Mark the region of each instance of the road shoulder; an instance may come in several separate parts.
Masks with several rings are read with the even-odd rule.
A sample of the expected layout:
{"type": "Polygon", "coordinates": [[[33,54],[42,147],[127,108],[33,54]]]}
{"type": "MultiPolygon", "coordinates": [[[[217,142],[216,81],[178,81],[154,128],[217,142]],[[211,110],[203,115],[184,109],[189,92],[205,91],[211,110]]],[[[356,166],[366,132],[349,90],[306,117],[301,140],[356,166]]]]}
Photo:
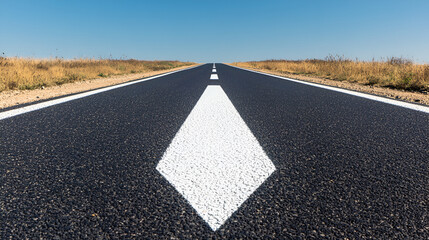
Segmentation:
{"type": "Polygon", "coordinates": [[[29,103],[61,96],[77,93],[114,85],[126,82],[170,72],[193,67],[197,66],[198,64],[186,66],[171,69],[141,73],[112,76],[107,78],[100,78],[83,81],[48,87],[42,89],[26,90],[15,90],[0,92],[0,109],[11,107],[22,104],[29,103]]]}
{"type": "Polygon", "coordinates": [[[251,68],[233,65],[234,64],[226,64],[235,67],[239,67],[263,73],[266,73],[289,78],[310,82],[315,83],[347,89],[370,94],[401,100],[408,102],[415,103],[419,103],[425,105],[429,105],[429,95],[427,94],[415,92],[411,92],[400,90],[374,86],[361,85],[361,84],[345,82],[337,81],[323,78],[284,73],[262,69],[256,68],[251,68]]]}

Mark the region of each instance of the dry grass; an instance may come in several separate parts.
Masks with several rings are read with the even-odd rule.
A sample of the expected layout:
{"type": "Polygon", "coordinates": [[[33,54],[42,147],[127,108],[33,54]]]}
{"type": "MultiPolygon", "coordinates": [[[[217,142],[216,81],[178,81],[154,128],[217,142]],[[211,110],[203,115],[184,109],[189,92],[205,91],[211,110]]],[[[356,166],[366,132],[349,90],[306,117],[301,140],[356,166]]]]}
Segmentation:
{"type": "Polygon", "coordinates": [[[50,86],[102,77],[131,73],[142,73],[146,72],[170,69],[183,66],[191,65],[194,63],[175,61],[151,61],[129,60],[110,60],[104,59],[100,60],[88,59],[65,60],[61,59],[40,59],[18,58],[0,58],[0,91],[19,89],[22,90],[39,88],[43,86],[50,86]]]}
{"type": "Polygon", "coordinates": [[[429,89],[429,64],[415,64],[408,60],[401,58],[390,58],[384,61],[355,61],[336,56],[336,57],[331,56],[323,60],[301,60],[297,61],[287,60],[272,60],[262,61],[240,62],[233,63],[232,65],[247,68],[252,68],[268,70],[284,73],[313,76],[331,79],[338,81],[344,81],[366,85],[373,85],[398,89],[427,92],[429,89]]]}

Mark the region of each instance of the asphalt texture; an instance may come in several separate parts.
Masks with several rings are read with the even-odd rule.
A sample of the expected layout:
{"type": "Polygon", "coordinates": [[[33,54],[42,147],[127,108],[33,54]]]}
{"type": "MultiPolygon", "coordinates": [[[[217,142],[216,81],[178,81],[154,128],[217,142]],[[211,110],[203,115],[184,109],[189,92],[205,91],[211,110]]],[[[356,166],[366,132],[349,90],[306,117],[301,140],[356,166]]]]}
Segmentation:
{"type": "Polygon", "coordinates": [[[0,239],[7,239],[259,239],[429,239],[429,142],[429,114],[242,70],[216,63],[219,80],[215,83],[209,79],[212,72],[212,63],[202,66],[6,119],[0,121],[0,239]],[[166,179],[155,168],[177,132],[209,84],[220,84],[242,118],[276,167],[275,171],[216,232],[208,225],[166,179]]]}

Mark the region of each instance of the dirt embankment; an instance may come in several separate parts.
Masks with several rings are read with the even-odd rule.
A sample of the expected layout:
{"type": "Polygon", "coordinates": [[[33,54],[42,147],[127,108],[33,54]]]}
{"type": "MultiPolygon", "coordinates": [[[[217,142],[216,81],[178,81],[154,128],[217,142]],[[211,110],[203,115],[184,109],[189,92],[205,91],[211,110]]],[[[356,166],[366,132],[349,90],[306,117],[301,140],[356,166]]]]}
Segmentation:
{"type": "Polygon", "coordinates": [[[169,72],[192,67],[199,65],[195,64],[190,66],[185,66],[167,70],[154,71],[150,72],[121,75],[114,76],[105,78],[105,77],[82,81],[47,87],[31,90],[12,90],[0,92],[0,109],[26,103],[33,102],[45,99],[81,92],[126,82],[169,72]]]}

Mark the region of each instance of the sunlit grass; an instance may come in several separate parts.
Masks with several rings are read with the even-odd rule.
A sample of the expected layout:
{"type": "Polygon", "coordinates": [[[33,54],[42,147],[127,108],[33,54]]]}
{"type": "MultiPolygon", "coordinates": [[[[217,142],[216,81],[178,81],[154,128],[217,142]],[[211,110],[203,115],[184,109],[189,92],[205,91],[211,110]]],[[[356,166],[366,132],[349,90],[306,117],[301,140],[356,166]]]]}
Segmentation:
{"type": "Polygon", "coordinates": [[[129,60],[119,60],[103,59],[99,60],[91,59],[76,59],[72,60],[56,59],[41,59],[19,58],[0,58],[0,91],[18,89],[32,89],[39,88],[43,86],[61,85],[61,84],[115,75],[134,73],[143,73],[152,71],[165,70],[183,66],[191,65],[194,63],[175,61],[151,61],[129,60]]]}
{"type": "Polygon", "coordinates": [[[247,67],[259,69],[271,70],[276,72],[303,75],[308,75],[326,78],[339,81],[344,81],[368,85],[373,85],[392,88],[416,91],[429,91],[429,64],[416,64],[409,60],[401,58],[390,58],[380,61],[363,61],[346,59],[342,57],[334,56],[330,56],[323,60],[319,60],[315,59],[294,61],[290,60],[271,60],[263,61],[237,62],[232,64],[241,67],[247,67]]]}

